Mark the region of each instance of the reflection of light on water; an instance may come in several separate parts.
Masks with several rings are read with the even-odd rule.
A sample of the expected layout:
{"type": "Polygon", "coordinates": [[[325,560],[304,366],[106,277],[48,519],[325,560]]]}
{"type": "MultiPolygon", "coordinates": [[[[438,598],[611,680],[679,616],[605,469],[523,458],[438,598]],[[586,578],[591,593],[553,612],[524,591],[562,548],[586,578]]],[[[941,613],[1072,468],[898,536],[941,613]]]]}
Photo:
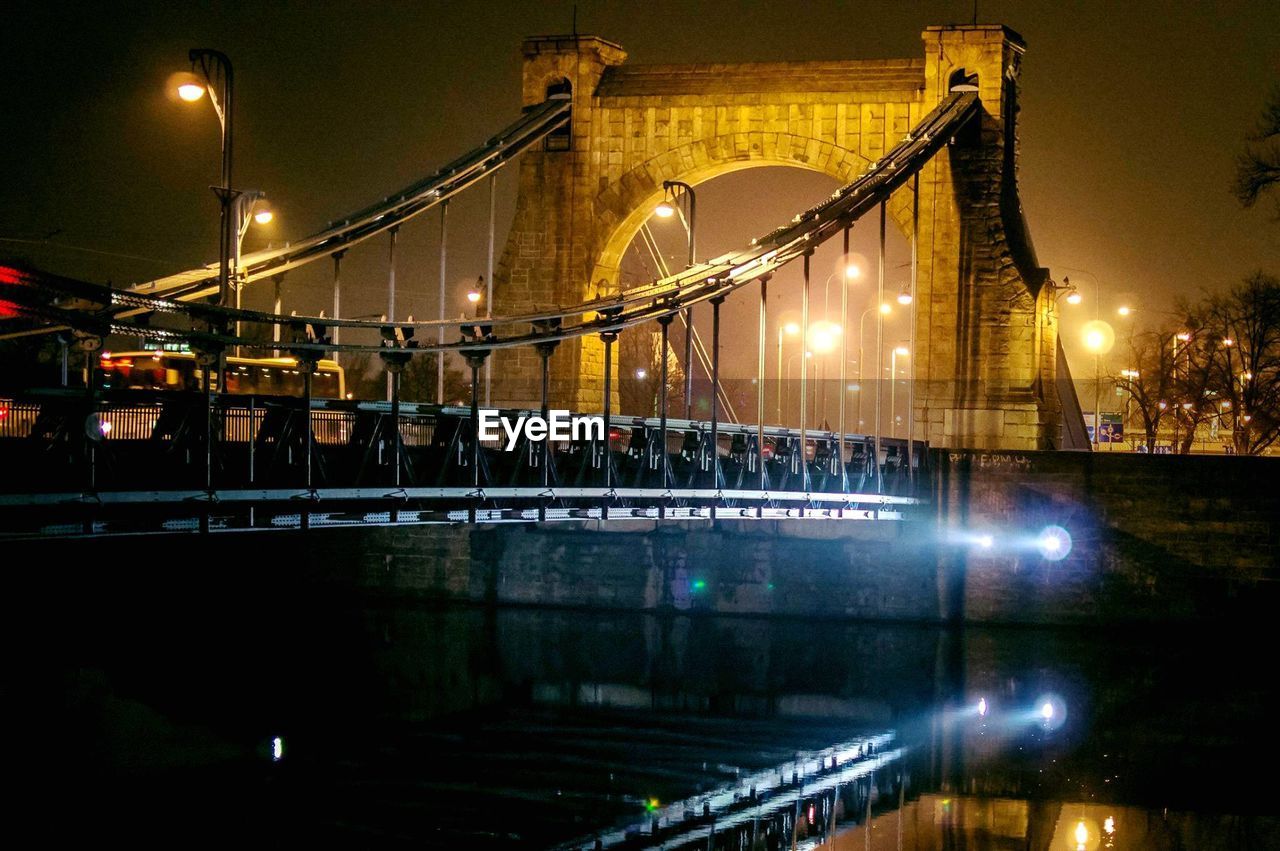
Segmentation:
{"type": "Polygon", "coordinates": [[[1065,701],[1058,695],[1050,693],[1042,696],[1036,700],[1031,716],[1035,723],[1046,731],[1053,731],[1062,727],[1067,718],[1067,707],[1065,701]]]}
{"type": "Polygon", "coordinates": [[[283,741],[281,737],[277,736],[272,739],[272,760],[279,762],[283,757],[284,750],[283,747],[283,741]]]}
{"type": "Polygon", "coordinates": [[[1082,820],[1077,823],[1074,832],[1074,837],[1077,851],[1085,851],[1089,836],[1089,832],[1084,821],[1082,820]]]}
{"type": "Polygon", "coordinates": [[[988,704],[986,698],[984,697],[979,700],[977,708],[979,716],[986,717],[988,710],[988,704]]]}
{"type": "Polygon", "coordinates": [[[1115,834],[1115,821],[1113,816],[1109,816],[1104,820],[1103,829],[1107,834],[1115,834]]]}

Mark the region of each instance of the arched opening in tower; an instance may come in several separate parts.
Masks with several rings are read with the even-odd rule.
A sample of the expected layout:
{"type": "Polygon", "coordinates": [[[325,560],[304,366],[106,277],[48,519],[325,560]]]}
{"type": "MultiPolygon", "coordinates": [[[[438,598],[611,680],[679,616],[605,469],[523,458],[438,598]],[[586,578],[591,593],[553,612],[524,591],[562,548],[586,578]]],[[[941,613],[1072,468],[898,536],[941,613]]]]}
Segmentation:
{"type": "MultiPolygon", "coordinates": [[[[884,295],[879,297],[879,221],[873,212],[858,222],[851,231],[848,263],[839,236],[816,248],[811,258],[807,345],[801,346],[803,265],[799,260],[780,269],[768,284],[765,336],[765,423],[797,426],[800,418],[800,375],[805,372],[806,420],[810,427],[836,429],[841,393],[845,394],[847,430],[872,431],[876,371],[889,379],[893,350],[907,347],[910,336],[910,246],[891,213],[887,216],[884,295]],[[882,359],[876,355],[876,321],[880,303],[887,307],[881,338],[882,359]]],[[[703,262],[742,247],[831,195],[840,184],[828,174],[791,166],[763,165],[724,173],[696,185],[696,261],[703,262]]],[[[720,308],[720,420],[756,421],[760,346],[760,285],[752,283],[731,295],[720,308]]],[[[687,207],[677,188],[671,198],[672,216],[653,215],[642,223],[620,258],[619,285],[624,289],[680,272],[689,259],[687,207]]],[[[662,391],[660,326],[650,323],[624,331],[619,346],[618,378],[621,412],[632,415],[656,416],[662,391]]],[[[713,308],[708,302],[695,307],[691,416],[701,421],[710,417],[713,308]]],[[[685,333],[682,317],[671,323],[667,353],[668,379],[665,389],[670,417],[685,416],[685,333]]],[[[896,419],[900,433],[905,433],[907,356],[896,357],[899,384],[890,411],[890,383],[883,384],[881,427],[889,435],[896,419]]]]}

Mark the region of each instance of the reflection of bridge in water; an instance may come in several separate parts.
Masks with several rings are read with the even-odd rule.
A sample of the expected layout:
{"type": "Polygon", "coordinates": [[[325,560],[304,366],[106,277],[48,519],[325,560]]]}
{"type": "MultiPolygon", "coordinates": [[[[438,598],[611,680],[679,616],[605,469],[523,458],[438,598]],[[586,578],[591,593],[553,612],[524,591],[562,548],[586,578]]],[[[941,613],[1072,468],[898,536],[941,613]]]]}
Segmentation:
{"type": "MultiPolygon", "coordinates": [[[[86,792],[86,826],[133,824],[145,833],[210,821],[214,834],[325,835],[369,842],[404,839],[435,847],[642,848],[783,851],[833,842],[842,851],[871,847],[925,849],[1004,843],[1041,848],[1062,824],[1117,818],[1119,838],[1201,836],[1200,848],[1247,848],[1271,822],[1248,815],[1273,812],[1269,786],[1232,781],[1275,749],[1255,732],[1266,719],[1265,672],[1223,657],[1233,637],[1112,635],[1036,630],[950,630],[904,625],[475,607],[439,609],[298,583],[296,572],[250,558],[226,566],[224,584],[143,558],[127,538],[82,543],[87,557],[26,579],[39,586],[77,589],[60,600],[68,657],[84,663],[65,740],[75,748],[83,729],[115,731],[108,743],[75,755],[86,767],[74,780],[86,792]],[[1063,695],[1068,723],[1050,734],[1021,718],[1045,690],[1063,695]],[[225,615],[250,581],[260,604],[240,607],[232,630],[225,615]],[[282,736],[285,759],[277,765],[251,748],[282,736]],[[132,769],[104,766],[114,747],[132,769]],[[119,561],[141,562],[133,577],[120,578],[119,561]],[[244,803],[224,806],[228,788],[243,790],[244,803]],[[979,695],[989,700],[985,719],[972,708],[979,695]],[[108,790],[99,785],[106,770],[118,773],[108,790]]],[[[288,550],[284,536],[268,536],[266,547],[288,550]]]]}

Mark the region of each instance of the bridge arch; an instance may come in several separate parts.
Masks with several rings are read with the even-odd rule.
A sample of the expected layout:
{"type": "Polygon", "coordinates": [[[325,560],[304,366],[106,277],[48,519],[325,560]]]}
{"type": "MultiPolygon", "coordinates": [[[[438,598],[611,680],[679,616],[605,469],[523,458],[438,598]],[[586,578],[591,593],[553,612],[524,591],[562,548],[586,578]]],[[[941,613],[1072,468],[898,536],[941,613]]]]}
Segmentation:
{"type": "MultiPolygon", "coordinates": [[[[787,133],[733,133],[690,142],[660,153],[610,182],[594,199],[601,234],[589,279],[598,295],[617,285],[622,255],[665,196],[664,181],[677,180],[695,186],[728,174],[760,167],[794,167],[827,175],[842,185],[850,182],[872,162],[854,150],[829,144],[820,138],[787,133]]],[[[890,214],[905,236],[910,233],[910,193],[899,192],[890,204],[890,214]]]]}
{"type": "MultiPolygon", "coordinates": [[[[998,25],[927,27],[922,59],[675,65],[628,65],[622,47],[595,36],[546,36],[525,40],[523,98],[528,107],[545,100],[548,85],[562,79],[570,84],[573,112],[566,150],[528,152],[522,159],[515,220],[495,278],[495,312],[508,314],[581,302],[617,286],[621,254],[662,197],[664,179],[695,184],[754,165],[799,166],[848,182],[902,139],[955,85],[974,86],[984,107],[979,117],[919,173],[919,273],[916,286],[918,416],[931,443],[976,448],[1042,448],[1057,445],[1060,410],[1056,392],[1056,319],[1047,270],[1038,268],[1017,200],[1017,86],[1023,45],[1018,35],[998,25]]],[[[552,404],[586,410],[601,407],[604,365],[602,344],[593,337],[562,343],[552,361],[552,404]]],[[[517,350],[497,353],[495,400],[510,405],[536,405],[540,402],[541,362],[536,352],[517,350]]],[[[906,235],[911,236],[913,189],[909,182],[891,199],[890,213],[906,235]]]]}

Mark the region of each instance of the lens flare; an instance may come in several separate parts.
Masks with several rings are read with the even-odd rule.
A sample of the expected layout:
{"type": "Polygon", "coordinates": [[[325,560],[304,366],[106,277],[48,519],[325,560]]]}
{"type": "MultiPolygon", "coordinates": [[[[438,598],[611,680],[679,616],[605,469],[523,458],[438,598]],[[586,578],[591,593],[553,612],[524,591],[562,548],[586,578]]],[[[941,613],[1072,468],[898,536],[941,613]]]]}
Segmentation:
{"type": "Polygon", "coordinates": [[[1031,713],[1033,722],[1043,730],[1049,732],[1059,729],[1067,720],[1067,709],[1065,701],[1058,695],[1050,693],[1042,696],[1035,701],[1031,713]]]}
{"type": "Polygon", "coordinates": [[[1036,541],[1036,546],[1044,559],[1051,561],[1059,561],[1067,557],[1072,548],[1072,540],[1070,534],[1060,526],[1049,526],[1042,530],[1036,541]]]}

